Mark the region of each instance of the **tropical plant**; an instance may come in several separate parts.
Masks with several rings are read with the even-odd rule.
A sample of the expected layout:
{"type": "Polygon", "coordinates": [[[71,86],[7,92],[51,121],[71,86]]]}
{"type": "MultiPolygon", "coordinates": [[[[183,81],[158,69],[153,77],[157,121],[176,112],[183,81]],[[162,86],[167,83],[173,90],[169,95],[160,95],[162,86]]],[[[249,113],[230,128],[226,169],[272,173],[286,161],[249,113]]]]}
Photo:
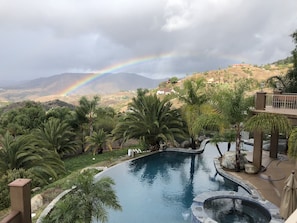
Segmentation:
{"type": "Polygon", "coordinates": [[[101,154],[103,151],[104,147],[105,147],[109,137],[103,129],[99,129],[99,131],[95,132],[90,136],[86,136],[86,141],[88,144],[85,149],[85,151],[89,151],[87,150],[92,149],[92,151],[93,155],[97,154],[101,154]]]}
{"type": "Polygon", "coordinates": [[[114,139],[123,139],[124,141],[131,138],[144,140],[145,144],[155,149],[160,149],[160,142],[166,142],[170,141],[172,142],[178,137],[184,138],[184,126],[183,121],[179,112],[177,109],[171,109],[172,104],[166,99],[161,100],[155,95],[145,95],[140,92],[137,97],[132,99],[132,101],[129,105],[128,110],[124,116],[119,120],[119,122],[113,131],[114,139]]]}
{"type": "Polygon", "coordinates": [[[266,113],[260,113],[258,114],[253,116],[246,121],[244,129],[251,131],[255,131],[262,132],[270,134],[272,132],[276,132],[285,133],[283,134],[289,135],[289,134],[291,130],[291,125],[289,120],[286,116],[278,114],[266,113]]]}
{"type": "Polygon", "coordinates": [[[34,131],[34,135],[38,141],[40,146],[49,150],[56,152],[61,158],[62,156],[72,154],[77,151],[78,145],[76,141],[74,132],[72,132],[70,127],[66,122],[56,118],[51,118],[46,122],[44,123],[42,127],[39,128],[34,131]]]}
{"type": "Polygon", "coordinates": [[[94,120],[96,116],[96,112],[98,103],[100,99],[99,96],[94,96],[92,100],[88,100],[84,95],[79,101],[79,105],[76,109],[76,113],[78,120],[81,124],[88,123],[89,130],[89,134],[90,136],[92,135],[94,120]]]}
{"type": "Polygon", "coordinates": [[[16,169],[20,169],[29,170],[39,181],[43,183],[47,183],[53,180],[58,178],[59,174],[65,173],[64,164],[60,158],[57,154],[44,148],[40,148],[32,135],[27,135],[19,136],[15,138],[7,132],[5,135],[0,137],[0,174],[6,174],[7,171],[16,169]]]}
{"type": "Polygon", "coordinates": [[[211,109],[206,103],[208,99],[206,94],[205,87],[205,78],[199,78],[197,79],[191,79],[184,81],[182,88],[175,88],[176,95],[179,100],[184,103],[181,109],[183,119],[186,121],[188,133],[190,137],[191,141],[191,148],[196,150],[196,139],[200,131],[196,130],[198,129],[193,127],[195,122],[197,127],[197,121],[199,116],[206,113],[211,112],[211,109]]]}
{"type": "Polygon", "coordinates": [[[250,109],[253,104],[252,98],[246,96],[247,89],[249,91],[249,84],[245,81],[240,81],[232,88],[223,86],[223,88],[218,86],[213,96],[213,104],[218,112],[229,125],[231,129],[235,132],[236,154],[236,171],[240,171],[240,152],[241,132],[244,126],[244,122],[249,118],[250,113],[250,109]]]}
{"type": "Polygon", "coordinates": [[[114,181],[108,177],[102,177],[99,181],[95,182],[93,178],[93,174],[89,171],[85,171],[84,173],[79,175],[75,184],[75,189],[68,195],[66,197],[63,201],[59,201],[49,216],[43,220],[43,223],[50,222],[78,223],[90,223],[93,217],[102,222],[107,222],[108,218],[108,214],[105,208],[111,208],[117,210],[122,210],[118,200],[115,192],[112,187],[114,185],[114,181]]]}

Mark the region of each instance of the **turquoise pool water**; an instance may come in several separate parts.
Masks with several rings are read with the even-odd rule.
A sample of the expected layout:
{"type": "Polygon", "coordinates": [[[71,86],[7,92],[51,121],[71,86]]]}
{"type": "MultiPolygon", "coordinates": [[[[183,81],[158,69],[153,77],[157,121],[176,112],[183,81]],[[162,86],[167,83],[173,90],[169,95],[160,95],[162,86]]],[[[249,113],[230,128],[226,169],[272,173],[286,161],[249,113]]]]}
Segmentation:
{"type": "MultiPolygon", "coordinates": [[[[202,154],[193,155],[189,154],[174,152],[161,152],[131,161],[122,163],[111,168],[96,176],[96,180],[103,176],[109,176],[113,178],[116,184],[115,187],[116,193],[123,208],[123,212],[109,210],[109,223],[186,223],[190,222],[190,207],[195,196],[200,193],[210,191],[231,190],[246,194],[246,191],[232,182],[216,174],[213,162],[213,158],[219,155],[214,145],[208,144],[202,154]]],[[[227,146],[221,143],[222,153],[227,146]]]]}

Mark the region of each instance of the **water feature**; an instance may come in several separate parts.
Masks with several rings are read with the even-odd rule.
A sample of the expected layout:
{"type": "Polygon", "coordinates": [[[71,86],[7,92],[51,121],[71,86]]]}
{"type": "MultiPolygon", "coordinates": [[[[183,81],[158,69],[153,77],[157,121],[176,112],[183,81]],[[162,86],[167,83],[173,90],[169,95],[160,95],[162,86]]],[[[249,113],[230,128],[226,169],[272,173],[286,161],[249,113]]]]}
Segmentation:
{"type": "MultiPolygon", "coordinates": [[[[172,223],[190,223],[190,208],[195,196],[206,191],[237,191],[241,194],[247,194],[246,191],[234,183],[216,174],[213,162],[213,158],[219,155],[214,145],[208,144],[205,149],[204,153],[195,155],[175,152],[163,152],[119,164],[96,176],[96,180],[103,176],[109,176],[113,178],[116,184],[115,189],[121,205],[124,211],[120,212],[111,210],[109,212],[109,223],[130,222],[136,222],[149,223],[153,222],[172,223]]],[[[220,144],[220,148],[227,148],[227,145],[220,144]]]]}
{"type": "Polygon", "coordinates": [[[205,202],[204,207],[205,211],[209,217],[221,223],[239,222],[242,223],[266,223],[270,222],[271,218],[270,214],[267,209],[266,209],[254,202],[247,200],[236,198],[232,198],[227,197],[223,198],[215,199],[210,199],[205,202]]]}

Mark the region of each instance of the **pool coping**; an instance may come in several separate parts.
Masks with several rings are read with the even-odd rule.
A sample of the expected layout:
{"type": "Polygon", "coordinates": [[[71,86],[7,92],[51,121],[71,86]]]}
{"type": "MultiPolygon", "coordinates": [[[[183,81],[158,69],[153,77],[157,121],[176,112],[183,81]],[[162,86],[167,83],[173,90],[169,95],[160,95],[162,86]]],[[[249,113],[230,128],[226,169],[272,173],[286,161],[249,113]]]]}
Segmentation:
{"type": "Polygon", "coordinates": [[[206,222],[213,223],[217,222],[209,217],[205,211],[204,208],[204,204],[207,200],[211,199],[230,198],[246,200],[257,204],[261,206],[267,210],[270,214],[271,218],[270,222],[273,223],[281,223],[285,221],[280,217],[278,207],[276,206],[272,203],[266,200],[260,200],[250,195],[244,195],[240,193],[233,191],[212,191],[210,192],[206,192],[202,193],[195,197],[191,206],[192,219],[192,223],[199,223],[206,222]]]}

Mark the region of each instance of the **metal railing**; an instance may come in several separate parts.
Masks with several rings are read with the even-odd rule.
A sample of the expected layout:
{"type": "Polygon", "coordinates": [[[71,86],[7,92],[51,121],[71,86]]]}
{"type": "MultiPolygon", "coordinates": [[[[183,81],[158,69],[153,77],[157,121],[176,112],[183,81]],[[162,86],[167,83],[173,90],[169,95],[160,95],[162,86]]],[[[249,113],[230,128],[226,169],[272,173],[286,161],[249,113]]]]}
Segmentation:
{"type": "Polygon", "coordinates": [[[266,106],[270,106],[274,108],[287,109],[297,109],[297,94],[279,94],[267,93],[266,96],[266,106]]]}

